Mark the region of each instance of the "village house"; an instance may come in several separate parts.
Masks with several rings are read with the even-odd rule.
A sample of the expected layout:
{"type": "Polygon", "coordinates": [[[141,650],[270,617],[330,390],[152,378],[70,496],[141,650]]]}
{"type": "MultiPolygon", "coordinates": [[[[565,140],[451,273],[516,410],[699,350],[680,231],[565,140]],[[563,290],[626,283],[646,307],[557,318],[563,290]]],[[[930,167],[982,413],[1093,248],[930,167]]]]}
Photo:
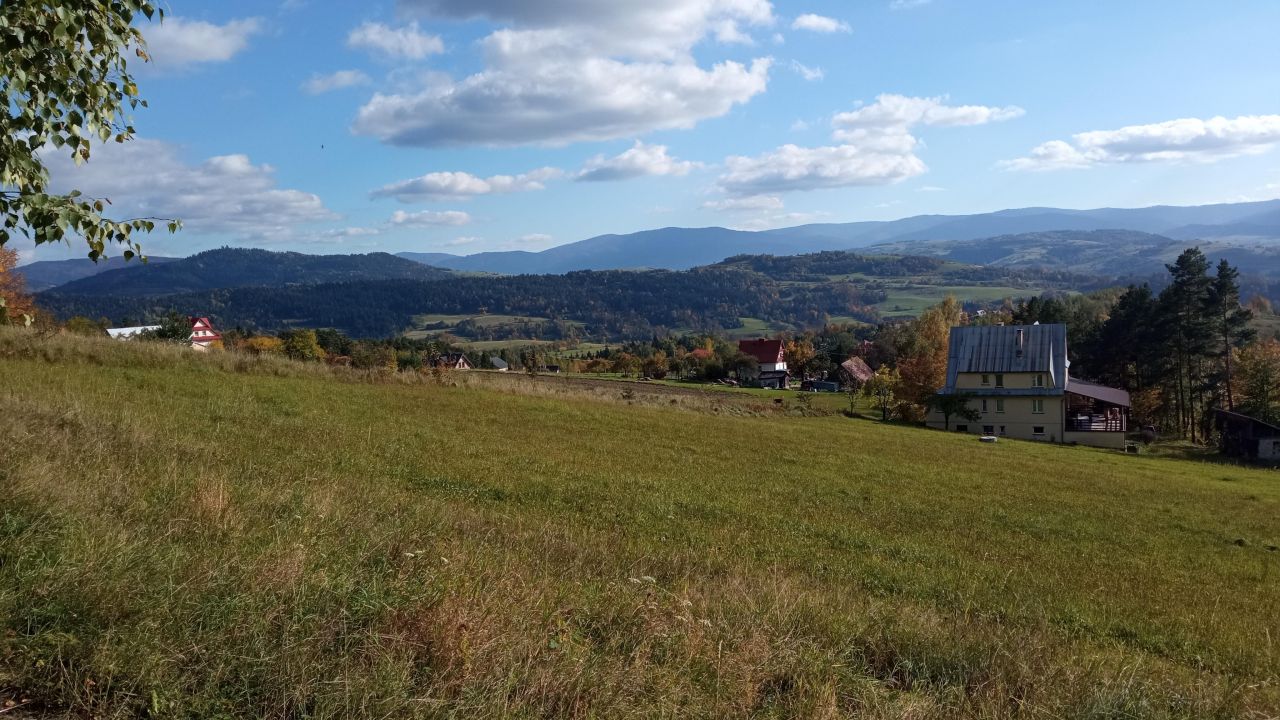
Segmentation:
{"type": "Polygon", "coordinates": [[[220,334],[215,331],[208,317],[188,317],[192,327],[190,339],[192,349],[199,351],[207,351],[216,343],[220,343],[222,338],[220,334]]]}
{"type": "Polygon", "coordinates": [[[500,372],[507,372],[509,369],[509,364],[499,356],[494,355],[489,357],[489,362],[493,370],[500,372]]]}
{"type": "Polygon", "coordinates": [[[464,353],[454,353],[442,354],[435,363],[436,366],[444,369],[459,370],[471,370],[473,366],[464,353]]]}
{"type": "Polygon", "coordinates": [[[784,345],[781,340],[773,340],[761,338],[756,340],[740,340],[738,347],[741,352],[754,358],[758,365],[756,372],[746,379],[751,380],[761,388],[786,389],[789,381],[784,345]]]}
{"type": "MultiPolygon", "coordinates": [[[[978,420],[951,417],[951,428],[959,432],[1124,449],[1130,403],[1128,393],[1070,377],[1065,324],[1035,325],[1023,326],[976,326],[951,328],[946,383],[939,394],[969,396],[968,408],[978,413],[978,420]]],[[[933,409],[927,419],[928,426],[943,429],[948,423],[942,412],[933,409]]]]}

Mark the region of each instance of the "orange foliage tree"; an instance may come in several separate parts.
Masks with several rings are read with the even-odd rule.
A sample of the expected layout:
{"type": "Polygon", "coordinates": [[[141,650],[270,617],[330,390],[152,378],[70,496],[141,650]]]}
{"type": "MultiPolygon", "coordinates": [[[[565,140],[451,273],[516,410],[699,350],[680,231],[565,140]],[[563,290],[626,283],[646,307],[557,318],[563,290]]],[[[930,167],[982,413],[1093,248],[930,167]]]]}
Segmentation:
{"type": "Polygon", "coordinates": [[[33,300],[26,290],[24,277],[16,269],[18,257],[16,250],[0,247],[0,324],[30,324],[34,318],[35,313],[33,300]]]}

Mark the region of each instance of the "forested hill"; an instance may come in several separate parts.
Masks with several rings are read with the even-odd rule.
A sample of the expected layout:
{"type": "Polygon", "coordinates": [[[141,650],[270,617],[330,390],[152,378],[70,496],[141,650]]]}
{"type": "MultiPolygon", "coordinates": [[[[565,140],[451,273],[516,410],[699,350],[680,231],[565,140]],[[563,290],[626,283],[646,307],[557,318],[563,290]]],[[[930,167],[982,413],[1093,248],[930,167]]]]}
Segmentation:
{"type": "Polygon", "coordinates": [[[347,281],[405,279],[429,281],[452,276],[452,272],[384,253],[341,255],[318,255],[239,248],[222,248],[159,264],[134,263],[67,283],[56,288],[58,294],[141,296],[170,294],[254,286],[276,286],[347,281]]]}
{"type": "Polygon", "coordinates": [[[384,336],[409,330],[416,315],[517,315],[568,323],[580,337],[636,339],[667,330],[721,331],[741,327],[743,316],[782,326],[815,327],[832,315],[872,322],[880,319],[874,305],[885,301],[891,289],[907,282],[913,286],[988,285],[1009,288],[1076,288],[1090,279],[1045,271],[985,268],[920,257],[869,257],[841,251],[800,256],[736,256],[716,265],[684,271],[577,271],[561,275],[457,276],[433,280],[370,280],[290,286],[224,288],[159,296],[79,294],[61,288],[39,295],[39,304],[64,318],[77,314],[122,323],[147,322],[170,313],[210,315],[221,327],[242,326],[272,331],[292,327],[333,327],[355,336],[384,336]]]}
{"type": "Polygon", "coordinates": [[[744,269],[759,273],[776,280],[794,282],[820,282],[834,278],[868,280],[917,278],[944,284],[991,284],[1012,285],[1035,284],[1078,288],[1095,282],[1095,276],[1044,267],[989,267],[918,255],[865,254],[841,251],[826,251],[799,255],[740,255],[727,258],[711,267],[744,269]]]}
{"type": "Polygon", "coordinates": [[[49,292],[39,295],[40,305],[65,318],[72,315],[108,318],[115,322],[139,322],[176,313],[210,315],[221,327],[242,326],[271,330],[292,327],[332,327],[360,337],[385,336],[409,329],[413,316],[423,313],[521,315],[573,322],[586,337],[643,337],[661,329],[718,330],[739,327],[741,315],[786,323],[817,324],[828,314],[876,319],[871,304],[883,299],[883,292],[850,282],[831,282],[813,286],[787,287],[760,274],[733,269],[706,268],[689,271],[582,271],[559,275],[534,275],[499,277],[457,277],[429,282],[410,280],[361,281],[286,287],[246,287],[152,297],[126,296],[96,296],[49,292]]]}

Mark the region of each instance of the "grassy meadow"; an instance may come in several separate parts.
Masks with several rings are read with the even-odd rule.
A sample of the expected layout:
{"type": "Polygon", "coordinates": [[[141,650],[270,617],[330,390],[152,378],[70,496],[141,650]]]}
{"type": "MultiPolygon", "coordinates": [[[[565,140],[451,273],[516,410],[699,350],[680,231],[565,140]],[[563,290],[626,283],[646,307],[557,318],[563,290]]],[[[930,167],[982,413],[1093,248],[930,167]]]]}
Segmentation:
{"type": "Polygon", "coordinates": [[[1280,476],[1272,471],[1017,442],[981,445],[974,438],[834,416],[804,417],[712,401],[581,394],[534,379],[480,374],[386,377],[227,354],[204,357],[183,349],[0,330],[0,695],[30,711],[98,717],[434,718],[457,717],[1266,718],[1280,711],[1280,476]]]}

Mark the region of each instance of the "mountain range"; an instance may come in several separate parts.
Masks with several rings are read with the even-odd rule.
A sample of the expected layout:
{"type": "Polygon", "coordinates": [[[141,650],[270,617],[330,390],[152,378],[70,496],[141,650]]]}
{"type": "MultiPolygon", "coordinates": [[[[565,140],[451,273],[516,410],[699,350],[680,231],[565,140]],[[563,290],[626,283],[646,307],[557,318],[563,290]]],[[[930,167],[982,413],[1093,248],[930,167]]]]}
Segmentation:
{"type": "Polygon", "coordinates": [[[921,215],[898,220],[808,225],[754,232],[717,228],[665,228],[620,235],[603,235],[537,252],[518,251],[488,252],[462,256],[439,253],[397,253],[401,257],[448,269],[506,274],[564,273],[572,270],[646,268],[683,269],[714,263],[736,254],[768,254],[787,255],[915,242],[971,241],[985,238],[1057,231],[1125,230],[1158,235],[1173,241],[1213,241],[1222,247],[1245,247],[1272,242],[1280,244],[1280,200],[1259,202],[1192,206],[1160,206],[1132,209],[1111,208],[1076,210],[1041,207],[1014,209],[971,215],[921,215]]]}

